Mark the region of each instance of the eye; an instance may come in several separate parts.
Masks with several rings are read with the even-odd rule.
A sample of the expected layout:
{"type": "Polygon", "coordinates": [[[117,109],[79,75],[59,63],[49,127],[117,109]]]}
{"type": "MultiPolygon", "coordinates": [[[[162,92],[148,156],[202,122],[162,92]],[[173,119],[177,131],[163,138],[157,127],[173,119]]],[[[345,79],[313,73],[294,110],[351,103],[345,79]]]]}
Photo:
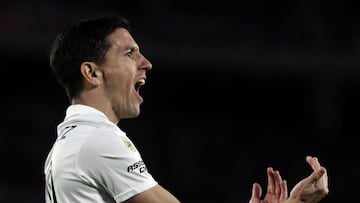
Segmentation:
{"type": "Polygon", "coordinates": [[[131,57],[136,50],[137,52],[137,48],[135,47],[128,49],[126,53],[125,52],[125,56],[131,57]]]}
{"type": "Polygon", "coordinates": [[[134,50],[133,49],[129,49],[131,50],[127,51],[125,55],[129,57],[131,57],[132,54],[134,50]]]}

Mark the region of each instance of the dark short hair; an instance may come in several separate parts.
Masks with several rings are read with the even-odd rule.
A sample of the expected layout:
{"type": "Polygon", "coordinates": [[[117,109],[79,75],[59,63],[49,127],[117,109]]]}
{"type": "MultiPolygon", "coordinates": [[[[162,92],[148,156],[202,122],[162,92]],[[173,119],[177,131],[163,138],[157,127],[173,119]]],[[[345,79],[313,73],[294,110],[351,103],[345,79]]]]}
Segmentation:
{"type": "Polygon", "coordinates": [[[79,96],[80,91],[83,87],[83,83],[80,68],[81,63],[85,61],[90,61],[100,65],[105,61],[105,56],[111,45],[107,38],[111,34],[118,28],[124,28],[128,30],[130,29],[129,22],[123,16],[105,16],[89,19],[85,19],[72,24],[56,36],[51,48],[50,55],[50,66],[55,77],[58,81],[65,89],[70,100],[75,97],[79,96]]]}

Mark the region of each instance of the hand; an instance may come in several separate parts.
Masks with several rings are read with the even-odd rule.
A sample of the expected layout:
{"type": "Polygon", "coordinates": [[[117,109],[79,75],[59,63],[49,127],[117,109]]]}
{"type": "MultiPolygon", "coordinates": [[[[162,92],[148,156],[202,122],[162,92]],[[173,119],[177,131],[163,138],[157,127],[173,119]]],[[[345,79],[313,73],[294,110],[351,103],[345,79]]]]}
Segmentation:
{"type": "Polygon", "coordinates": [[[249,202],[250,203],[278,203],[282,202],[286,200],[288,196],[288,191],[286,181],[281,178],[279,171],[274,171],[273,168],[269,167],[268,169],[267,167],[268,183],[267,192],[263,200],[261,200],[262,191],[261,187],[258,183],[254,183],[253,185],[252,192],[252,196],[249,202]]]}
{"type": "Polygon", "coordinates": [[[329,191],[328,186],[328,179],[327,172],[325,168],[321,166],[316,157],[307,156],[306,159],[307,163],[312,167],[313,171],[311,175],[297,183],[294,187],[290,193],[289,202],[286,201],[286,203],[294,202],[309,203],[317,203],[327,195],[329,191]]]}

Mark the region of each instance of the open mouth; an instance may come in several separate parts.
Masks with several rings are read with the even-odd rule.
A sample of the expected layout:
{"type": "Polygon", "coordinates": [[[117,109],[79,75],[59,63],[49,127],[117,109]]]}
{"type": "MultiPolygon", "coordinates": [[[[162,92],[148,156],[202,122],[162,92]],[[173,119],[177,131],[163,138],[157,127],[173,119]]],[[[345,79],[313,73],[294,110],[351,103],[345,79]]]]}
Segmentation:
{"type": "Polygon", "coordinates": [[[135,83],[135,89],[138,93],[140,88],[140,87],[144,85],[145,85],[145,79],[141,79],[135,83]]]}

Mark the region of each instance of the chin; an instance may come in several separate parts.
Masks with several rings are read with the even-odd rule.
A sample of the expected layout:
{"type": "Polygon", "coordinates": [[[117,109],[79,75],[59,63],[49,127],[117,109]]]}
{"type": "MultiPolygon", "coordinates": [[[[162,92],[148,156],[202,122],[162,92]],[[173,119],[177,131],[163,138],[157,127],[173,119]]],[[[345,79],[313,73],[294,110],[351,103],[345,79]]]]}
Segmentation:
{"type": "Polygon", "coordinates": [[[136,109],[129,114],[129,118],[135,118],[139,116],[140,114],[140,109],[138,108],[136,109]]]}

